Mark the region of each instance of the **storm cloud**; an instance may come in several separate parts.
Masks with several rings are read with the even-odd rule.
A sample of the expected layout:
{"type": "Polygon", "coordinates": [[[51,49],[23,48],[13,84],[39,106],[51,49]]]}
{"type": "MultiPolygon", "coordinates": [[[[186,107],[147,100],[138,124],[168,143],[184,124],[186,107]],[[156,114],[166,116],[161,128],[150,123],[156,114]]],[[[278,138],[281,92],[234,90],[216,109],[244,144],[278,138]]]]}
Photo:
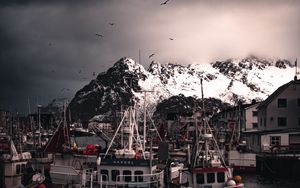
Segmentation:
{"type": "Polygon", "coordinates": [[[193,0],[187,1],[171,0],[165,5],[160,5],[161,1],[132,0],[98,1],[94,0],[88,1],[19,1],[0,1],[0,108],[11,109],[16,111],[27,112],[28,99],[33,104],[47,104],[51,99],[62,97],[71,98],[75,92],[95,77],[93,71],[97,74],[106,70],[122,57],[126,56],[138,60],[138,54],[140,49],[142,54],[141,62],[146,68],[152,60],[164,63],[170,62],[183,64],[198,63],[208,63],[219,59],[236,58],[242,58],[250,54],[256,54],[261,57],[294,59],[300,56],[300,1],[290,1],[269,0],[261,1],[240,1],[236,0],[224,1],[199,1],[193,0]],[[151,59],[147,58],[152,52],[156,54],[151,59]]]}

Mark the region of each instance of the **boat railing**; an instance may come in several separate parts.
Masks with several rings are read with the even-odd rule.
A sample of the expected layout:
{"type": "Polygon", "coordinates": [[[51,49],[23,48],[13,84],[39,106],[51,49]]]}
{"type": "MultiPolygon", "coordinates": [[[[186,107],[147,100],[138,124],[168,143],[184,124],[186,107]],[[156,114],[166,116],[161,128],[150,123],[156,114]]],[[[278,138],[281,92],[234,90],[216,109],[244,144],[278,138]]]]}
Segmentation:
{"type": "Polygon", "coordinates": [[[100,187],[108,187],[108,175],[104,174],[101,174],[99,177],[98,174],[91,168],[87,168],[82,171],[82,175],[81,184],[83,187],[93,187],[93,185],[100,185],[100,187]]]}
{"type": "Polygon", "coordinates": [[[97,179],[99,185],[106,187],[108,187],[108,175],[104,174],[102,174],[98,177],[98,181],[97,179]]]}
{"type": "Polygon", "coordinates": [[[134,187],[162,187],[164,183],[163,180],[163,171],[160,172],[152,174],[146,174],[136,175],[138,174],[130,175],[118,175],[116,178],[116,187],[129,187],[127,186],[134,187]]]}
{"type": "Polygon", "coordinates": [[[52,183],[56,184],[60,184],[65,185],[71,183],[79,183],[82,175],[81,175],[79,171],[77,171],[74,167],[70,166],[56,165],[51,165],[50,168],[50,176],[51,174],[52,183]]]}

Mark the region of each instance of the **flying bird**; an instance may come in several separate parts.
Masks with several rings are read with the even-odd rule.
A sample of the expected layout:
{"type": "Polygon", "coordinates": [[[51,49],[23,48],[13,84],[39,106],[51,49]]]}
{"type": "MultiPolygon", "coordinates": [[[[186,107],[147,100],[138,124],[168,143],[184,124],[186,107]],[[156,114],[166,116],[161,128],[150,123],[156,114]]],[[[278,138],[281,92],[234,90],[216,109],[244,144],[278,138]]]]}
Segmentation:
{"type": "Polygon", "coordinates": [[[149,58],[153,57],[155,54],[154,53],[150,55],[149,54],[149,58]]]}
{"type": "Polygon", "coordinates": [[[99,37],[103,37],[103,35],[96,33],[95,35],[99,37]]]}
{"type": "Polygon", "coordinates": [[[175,40],[173,38],[169,38],[169,40],[175,40]]]}
{"type": "Polygon", "coordinates": [[[82,71],[83,70],[79,70],[78,74],[79,72],[79,75],[82,71]]]}
{"type": "Polygon", "coordinates": [[[160,4],[161,5],[166,5],[168,1],[169,2],[171,0],[166,0],[166,1],[160,4]]]}
{"type": "Polygon", "coordinates": [[[115,24],[116,23],[111,23],[113,22],[109,23],[109,25],[114,26],[115,24]]]}

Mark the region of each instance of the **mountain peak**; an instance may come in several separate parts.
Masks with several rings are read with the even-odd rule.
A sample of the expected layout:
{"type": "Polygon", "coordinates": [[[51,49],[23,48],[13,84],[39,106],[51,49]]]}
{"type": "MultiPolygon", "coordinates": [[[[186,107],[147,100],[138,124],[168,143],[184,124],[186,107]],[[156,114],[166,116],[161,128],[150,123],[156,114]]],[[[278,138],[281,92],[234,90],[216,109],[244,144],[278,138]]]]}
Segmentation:
{"type": "Polygon", "coordinates": [[[272,60],[260,58],[252,55],[242,59],[229,59],[208,64],[194,64],[185,66],[176,64],[162,64],[152,61],[147,71],[142,65],[127,57],[122,58],[104,73],[99,74],[96,80],[83,87],[75,96],[70,104],[71,112],[78,113],[71,116],[83,119],[87,119],[99,114],[114,113],[119,110],[121,105],[129,105],[129,99],[140,106],[143,106],[144,97],[140,91],[154,91],[147,94],[147,100],[150,106],[155,107],[158,102],[173,96],[181,94],[186,97],[193,96],[199,99],[201,93],[200,80],[203,77],[204,92],[206,98],[215,98],[228,103],[233,104],[236,100],[243,99],[247,102],[251,102],[254,99],[264,99],[280,86],[291,80],[286,75],[292,75],[294,71],[292,67],[288,66],[290,63],[286,60],[272,60]]]}
{"type": "Polygon", "coordinates": [[[122,58],[118,61],[116,62],[112,68],[116,70],[128,72],[132,72],[136,73],[137,71],[140,72],[145,72],[145,71],[144,67],[140,64],[136,62],[132,59],[127,57],[124,57],[122,58]]]}
{"type": "Polygon", "coordinates": [[[151,74],[156,75],[160,74],[161,72],[161,64],[157,62],[152,61],[149,66],[148,70],[151,74]]]}

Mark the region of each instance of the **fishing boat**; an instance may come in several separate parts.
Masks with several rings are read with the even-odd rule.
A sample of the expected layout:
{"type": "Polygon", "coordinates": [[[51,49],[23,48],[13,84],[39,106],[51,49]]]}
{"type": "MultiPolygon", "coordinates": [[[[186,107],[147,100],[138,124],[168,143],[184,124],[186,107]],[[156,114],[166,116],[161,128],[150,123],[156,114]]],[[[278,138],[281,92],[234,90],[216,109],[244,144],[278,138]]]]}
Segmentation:
{"type": "MultiPolygon", "coordinates": [[[[194,112],[195,126],[195,132],[192,144],[188,144],[188,148],[191,148],[191,152],[189,152],[189,156],[188,167],[184,173],[185,177],[182,180],[181,185],[185,185],[187,187],[199,188],[208,187],[212,188],[237,187],[244,187],[244,184],[240,182],[241,180],[240,176],[233,177],[232,169],[226,165],[219,147],[217,142],[213,135],[213,132],[209,124],[208,117],[206,118],[204,104],[202,106],[202,112],[194,112]]],[[[202,102],[203,100],[203,89],[202,91],[202,102]]],[[[201,81],[201,90],[202,88],[202,79],[201,81]]]]}
{"type": "Polygon", "coordinates": [[[0,187],[6,187],[15,188],[22,187],[22,177],[26,169],[26,166],[29,160],[31,160],[31,156],[30,152],[22,152],[18,153],[18,152],[13,141],[11,137],[5,133],[0,133],[0,174],[2,180],[0,184],[0,187]]]}
{"type": "Polygon", "coordinates": [[[246,152],[237,149],[233,149],[228,152],[228,163],[234,170],[235,171],[247,173],[255,173],[256,171],[256,153],[246,152]]]}
{"type": "MultiPolygon", "coordinates": [[[[133,107],[129,107],[124,113],[124,115],[110,144],[106,152],[97,158],[97,171],[99,184],[111,187],[164,187],[167,180],[165,178],[165,168],[159,168],[158,161],[153,152],[152,143],[152,136],[156,129],[149,129],[150,145],[150,151],[147,151],[139,134],[138,127],[135,120],[135,112],[133,107]],[[119,135],[120,144],[118,148],[112,149],[111,146],[115,142],[118,135],[119,135]]],[[[179,169],[184,167],[181,165],[177,165],[173,164],[170,170],[174,177],[170,179],[176,179],[175,175],[179,176],[179,169]]]]}
{"type": "Polygon", "coordinates": [[[90,136],[95,135],[95,133],[90,131],[87,129],[83,128],[82,124],[80,122],[78,123],[74,123],[70,125],[70,134],[75,137],[90,136]]]}
{"type": "Polygon", "coordinates": [[[228,127],[230,128],[228,132],[228,136],[230,136],[230,140],[228,144],[227,160],[227,164],[235,170],[233,171],[244,173],[255,173],[256,171],[256,153],[252,152],[249,147],[246,141],[250,139],[246,139],[242,137],[241,124],[243,118],[242,115],[242,106],[241,102],[238,102],[237,111],[238,117],[237,115],[236,121],[232,120],[228,123],[228,127]]]}
{"type": "MultiPolygon", "coordinates": [[[[164,187],[166,183],[172,183],[172,181],[179,181],[180,169],[183,169],[183,164],[171,162],[167,165],[162,163],[158,164],[158,159],[152,147],[152,139],[153,135],[157,130],[152,128],[147,131],[150,145],[148,151],[146,151],[146,147],[143,147],[144,143],[140,137],[133,107],[129,107],[125,112],[119,125],[110,143],[106,150],[104,150],[97,144],[90,144],[83,150],[78,150],[73,148],[73,153],[63,151],[62,147],[59,155],[57,152],[54,161],[50,168],[50,176],[54,185],[69,186],[67,185],[87,187],[95,186],[112,187],[126,186],[133,187],[164,187]],[[168,173],[169,177],[165,177],[168,173]]],[[[50,150],[57,148],[53,143],[63,143],[65,139],[67,139],[64,126],[62,123],[57,130],[55,135],[61,135],[52,137],[53,144],[49,143],[47,148],[49,153],[50,146],[55,147],[50,150]]]]}

